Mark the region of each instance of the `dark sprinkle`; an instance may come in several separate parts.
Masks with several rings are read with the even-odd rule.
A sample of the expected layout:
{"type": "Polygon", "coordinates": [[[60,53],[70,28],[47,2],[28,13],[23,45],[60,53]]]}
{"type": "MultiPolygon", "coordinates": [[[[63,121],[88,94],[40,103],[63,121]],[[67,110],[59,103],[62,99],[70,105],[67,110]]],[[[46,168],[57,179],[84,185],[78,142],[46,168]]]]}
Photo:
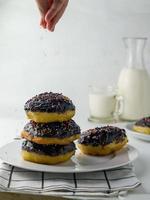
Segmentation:
{"type": "Polygon", "coordinates": [[[148,117],[143,118],[135,123],[135,125],[141,126],[144,127],[150,127],[150,116],[148,117]]]}
{"type": "Polygon", "coordinates": [[[72,136],[76,134],[80,134],[80,127],[72,120],[68,120],[70,121],[61,122],[43,123],[37,123],[33,121],[31,121],[25,125],[24,130],[25,131],[29,133],[32,137],[43,137],[48,138],[52,137],[53,138],[55,137],[60,138],[64,138],[72,136]]]}
{"type": "Polygon", "coordinates": [[[46,92],[35,96],[27,101],[25,104],[24,109],[25,111],[40,112],[56,112],[61,113],[70,110],[75,110],[75,107],[72,102],[68,97],[61,95],[63,94],[48,92],[50,93],[46,92]]]}
{"type": "Polygon", "coordinates": [[[117,127],[109,126],[105,126],[103,127],[97,127],[94,129],[90,129],[82,133],[80,139],[77,141],[81,144],[96,146],[100,145],[104,146],[113,142],[117,143],[124,140],[125,138],[126,137],[127,137],[124,129],[121,129],[117,127]]]}
{"type": "Polygon", "coordinates": [[[43,155],[47,155],[54,156],[66,154],[68,152],[74,151],[76,148],[75,149],[75,144],[73,143],[71,143],[67,145],[42,145],[38,144],[25,140],[24,142],[23,140],[22,146],[22,150],[26,150],[25,151],[37,153],[43,155]]]}

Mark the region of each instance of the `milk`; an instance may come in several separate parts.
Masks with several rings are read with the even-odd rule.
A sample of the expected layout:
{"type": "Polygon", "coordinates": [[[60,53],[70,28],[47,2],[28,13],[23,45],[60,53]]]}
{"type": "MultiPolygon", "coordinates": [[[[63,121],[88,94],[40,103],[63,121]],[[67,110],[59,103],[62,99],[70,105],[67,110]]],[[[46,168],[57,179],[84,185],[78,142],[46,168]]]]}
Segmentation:
{"type": "Polygon", "coordinates": [[[120,74],[118,84],[118,93],[123,96],[123,111],[121,115],[122,120],[123,119],[132,120],[136,120],[141,118],[145,116],[149,116],[150,114],[150,79],[149,75],[145,69],[129,68],[129,67],[123,69],[120,74]]]}
{"type": "Polygon", "coordinates": [[[116,101],[115,96],[115,94],[102,94],[96,93],[92,93],[90,94],[89,95],[89,104],[90,116],[96,118],[110,118],[112,117],[115,110],[116,101]]]}

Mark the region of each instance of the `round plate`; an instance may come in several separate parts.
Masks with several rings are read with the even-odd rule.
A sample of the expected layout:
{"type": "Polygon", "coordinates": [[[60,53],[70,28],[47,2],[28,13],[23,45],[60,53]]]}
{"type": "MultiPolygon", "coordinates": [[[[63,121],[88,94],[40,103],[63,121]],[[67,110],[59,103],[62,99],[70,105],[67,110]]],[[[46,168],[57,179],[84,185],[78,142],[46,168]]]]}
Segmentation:
{"type": "Polygon", "coordinates": [[[150,135],[142,133],[137,132],[133,130],[133,127],[134,123],[130,123],[126,125],[126,128],[130,131],[129,134],[130,134],[134,137],[145,141],[149,141],[150,143],[150,135]]]}
{"type": "Polygon", "coordinates": [[[68,161],[64,163],[56,165],[50,165],[38,164],[26,161],[23,160],[21,156],[21,146],[22,142],[21,140],[17,140],[7,144],[4,146],[0,148],[0,158],[5,162],[14,166],[34,171],[52,172],[57,173],[72,173],[97,171],[109,169],[119,167],[127,164],[131,162],[136,159],[138,155],[137,150],[133,147],[129,145],[128,145],[124,148],[116,153],[108,156],[96,157],[98,156],[90,156],[82,154],[79,150],[77,150],[75,155],[68,161]]]}

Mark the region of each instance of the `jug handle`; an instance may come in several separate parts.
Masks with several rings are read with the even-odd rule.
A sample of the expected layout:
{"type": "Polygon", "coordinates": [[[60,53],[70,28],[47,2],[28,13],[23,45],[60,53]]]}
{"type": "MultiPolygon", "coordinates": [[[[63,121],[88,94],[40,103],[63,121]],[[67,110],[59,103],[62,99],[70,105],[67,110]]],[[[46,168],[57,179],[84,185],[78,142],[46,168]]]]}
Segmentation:
{"type": "Polygon", "coordinates": [[[124,103],[123,100],[123,96],[119,95],[117,95],[116,98],[116,104],[115,111],[114,115],[116,120],[118,121],[120,116],[123,112],[123,107],[124,103]]]}

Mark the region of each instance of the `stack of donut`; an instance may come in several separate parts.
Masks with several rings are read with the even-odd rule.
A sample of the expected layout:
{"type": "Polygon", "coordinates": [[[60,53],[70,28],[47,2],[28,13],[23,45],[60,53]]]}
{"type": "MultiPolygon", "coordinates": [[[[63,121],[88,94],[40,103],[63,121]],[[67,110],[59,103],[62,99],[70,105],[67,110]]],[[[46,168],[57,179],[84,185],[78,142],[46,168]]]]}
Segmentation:
{"type": "Polygon", "coordinates": [[[26,102],[24,108],[27,116],[30,120],[25,126],[23,131],[21,133],[21,137],[25,139],[22,144],[22,156],[24,160],[26,160],[37,163],[46,164],[57,164],[69,160],[75,153],[75,145],[73,141],[80,137],[80,127],[71,119],[75,114],[75,107],[72,102],[69,98],[61,94],[49,92],[50,93],[44,93],[37,95],[30,99],[26,102]]]}

